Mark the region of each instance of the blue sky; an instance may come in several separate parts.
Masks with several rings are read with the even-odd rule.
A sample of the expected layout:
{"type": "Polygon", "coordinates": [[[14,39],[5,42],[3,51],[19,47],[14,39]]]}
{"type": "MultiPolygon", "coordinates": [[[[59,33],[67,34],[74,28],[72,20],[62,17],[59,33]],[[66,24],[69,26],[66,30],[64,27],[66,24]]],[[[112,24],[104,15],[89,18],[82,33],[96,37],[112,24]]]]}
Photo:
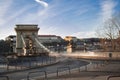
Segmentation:
{"type": "Polygon", "coordinates": [[[38,24],[39,28],[40,26],[39,34],[41,35],[45,34],[46,35],[57,35],[62,37],[69,36],[67,35],[75,36],[79,38],[83,38],[96,37],[95,32],[96,34],[96,28],[100,26],[106,20],[119,13],[120,11],[120,0],[41,0],[39,3],[39,0],[0,0],[0,6],[1,4],[0,11],[0,39],[4,39],[6,37],[10,35],[16,35],[15,31],[14,30],[16,24],[38,24]]]}

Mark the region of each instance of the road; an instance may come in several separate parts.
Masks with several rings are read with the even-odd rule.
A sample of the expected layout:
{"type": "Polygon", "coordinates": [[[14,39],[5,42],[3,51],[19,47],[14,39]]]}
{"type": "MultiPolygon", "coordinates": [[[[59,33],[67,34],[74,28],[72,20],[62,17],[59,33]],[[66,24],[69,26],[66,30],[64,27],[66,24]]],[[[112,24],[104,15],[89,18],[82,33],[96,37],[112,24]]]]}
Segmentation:
{"type": "MultiPolygon", "coordinates": [[[[27,79],[27,75],[29,72],[38,71],[43,71],[44,70],[48,73],[46,74],[56,73],[58,67],[64,67],[68,66],[72,69],[73,68],[75,68],[89,64],[88,62],[82,61],[76,59],[72,59],[70,58],[61,62],[59,62],[56,64],[47,66],[34,69],[31,69],[22,71],[16,72],[6,74],[4,74],[8,76],[10,80],[18,80],[27,79]]],[[[43,73],[39,74],[41,73],[32,75],[32,76],[36,76],[45,75],[43,73]]]]}

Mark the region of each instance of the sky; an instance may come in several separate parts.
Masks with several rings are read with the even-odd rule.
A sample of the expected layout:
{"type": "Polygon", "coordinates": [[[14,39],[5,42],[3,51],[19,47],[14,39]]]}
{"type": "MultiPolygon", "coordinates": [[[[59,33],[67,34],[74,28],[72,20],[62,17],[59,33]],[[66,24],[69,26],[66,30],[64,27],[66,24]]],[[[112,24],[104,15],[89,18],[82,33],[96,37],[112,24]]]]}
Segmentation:
{"type": "Polygon", "coordinates": [[[38,26],[40,29],[38,34],[41,35],[55,35],[60,36],[64,38],[66,36],[75,36],[78,38],[88,38],[97,37],[96,34],[96,29],[106,20],[119,13],[120,11],[120,0],[0,0],[0,39],[6,39],[4,38],[10,35],[16,35],[16,33],[14,29],[16,26],[16,24],[38,24],[38,26]]]}

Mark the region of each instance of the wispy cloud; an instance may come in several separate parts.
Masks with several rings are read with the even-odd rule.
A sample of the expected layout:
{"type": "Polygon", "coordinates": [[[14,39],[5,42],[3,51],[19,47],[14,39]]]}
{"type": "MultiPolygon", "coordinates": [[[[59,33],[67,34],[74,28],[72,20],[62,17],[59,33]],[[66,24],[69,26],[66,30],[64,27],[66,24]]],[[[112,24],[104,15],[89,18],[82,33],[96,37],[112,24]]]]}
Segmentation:
{"type": "Polygon", "coordinates": [[[12,5],[14,4],[14,0],[11,0],[5,1],[4,0],[0,2],[1,7],[0,8],[0,38],[2,38],[6,36],[11,34],[15,34],[14,30],[14,26],[16,23],[16,21],[20,18],[20,14],[21,15],[26,12],[26,11],[34,6],[35,5],[29,5],[31,6],[27,5],[23,6],[18,10],[13,10],[15,9],[11,7],[14,7],[12,5]],[[10,33],[7,33],[8,32],[10,33]]]}
{"type": "Polygon", "coordinates": [[[103,21],[107,20],[107,19],[111,18],[114,12],[114,9],[117,4],[117,3],[113,1],[115,0],[103,0],[101,3],[101,13],[100,14],[103,21]]]}
{"type": "MultiPolygon", "coordinates": [[[[0,0],[1,1],[0,4],[1,5],[0,10],[0,27],[2,27],[0,30],[0,34],[5,36],[6,35],[8,36],[14,32],[15,34],[14,28],[15,26],[13,25],[18,24],[38,24],[40,28],[40,34],[53,34],[60,35],[64,36],[72,34],[74,36],[76,36],[80,38],[85,37],[94,37],[93,26],[95,26],[97,20],[96,20],[99,16],[100,17],[105,20],[106,19],[110,18],[114,12],[114,9],[116,5],[116,2],[113,0],[100,0],[101,4],[100,3],[93,3],[92,0],[82,0],[78,1],[70,0],[71,1],[63,0],[31,0],[29,3],[25,0],[0,0]],[[3,27],[6,26],[8,30],[4,30],[2,29],[6,29],[3,27]],[[95,14],[101,14],[96,18],[95,16],[97,15],[95,14]],[[97,8],[99,8],[98,4],[100,4],[100,9],[97,8]],[[7,33],[9,29],[9,31],[11,33],[7,33]],[[101,10],[100,13],[97,11],[101,10]],[[92,18],[95,18],[95,20],[94,19],[92,18]],[[89,30],[91,30],[92,28],[92,31],[89,30]],[[77,33],[72,33],[75,32],[77,33]],[[14,2],[15,1],[17,2],[14,2]],[[46,2],[47,1],[49,2],[46,2]],[[86,32],[83,32],[84,31],[86,32]]],[[[99,22],[99,20],[97,21],[99,22]]]]}
{"type": "Polygon", "coordinates": [[[14,14],[8,17],[3,24],[3,25],[7,23],[10,23],[8,22],[14,19],[19,18],[19,15],[23,14],[23,13],[32,7],[34,7],[32,5],[30,6],[26,6],[20,9],[19,11],[15,12],[14,13],[14,14]]]}
{"type": "Polygon", "coordinates": [[[7,17],[6,19],[6,15],[9,10],[9,9],[13,2],[13,0],[6,0],[8,1],[3,0],[1,1],[0,2],[0,38],[4,38],[7,34],[8,35],[9,30],[7,33],[4,31],[8,30],[4,27],[6,27],[6,25],[2,25],[6,22],[7,17]]]}
{"type": "Polygon", "coordinates": [[[46,8],[47,6],[48,8],[48,3],[45,2],[41,0],[34,0],[39,3],[46,8]]]}
{"type": "Polygon", "coordinates": [[[9,7],[10,7],[13,1],[13,0],[4,1],[4,0],[0,2],[0,28],[2,24],[6,21],[5,18],[5,14],[9,11],[9,7]]]}

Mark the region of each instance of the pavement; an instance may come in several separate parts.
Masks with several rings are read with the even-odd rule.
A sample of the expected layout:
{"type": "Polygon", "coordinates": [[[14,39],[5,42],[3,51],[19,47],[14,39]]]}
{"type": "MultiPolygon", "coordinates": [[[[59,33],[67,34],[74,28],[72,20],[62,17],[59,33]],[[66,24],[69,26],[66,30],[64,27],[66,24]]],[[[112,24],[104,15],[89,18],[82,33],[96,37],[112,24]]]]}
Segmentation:
{"type": "MultiPolygon", "coordinates": [[[[69,65],[71,69],[77,68],[77,67],[86,65],[87,63],[88,65],[88,62],[82,61],[80,61],[76,59],[70,59],[72,58],[65,60],[64,60],[52,65],[47,65],[43,67],[40,67],[26,70],[18,71],[14,72],[10,72],[2,74],[2,76],[8,76],[9,78],[9,80],[27,80],[28,73],[31,72],[42,71],[46,71],[47,74],[52,74],[56,73],[57,68],[60,67],[68,66],[69,65]],[[79,65],[80,62],[81,65],[79,65]]],[[[33,74],[30,75],[30,77],[39,76],[37,77],[41,76],[44,76],[44,72],[41,73],[33,74]]],[[[0,76],[0,80],[3,80],[5,79],[2,79],[0,76]]],[[[63,69],[61,72],[64,71],[63,69]]]]}
{"type": "MultiPolygon", "coordinates": [[[[96,61],[98,62],[94,61],[86,60],[87,61],[91,64],[86,65],[84,61],[85,61],[85,59],[82,63],[81,60],[67,59],[69,60],[64,60],[59,63],[55,65],[47,66],[43,68],[33,69],[25,71],[12,73],[6,74],[10,79],[11,80],[108,80],[106,79],[110,76],[117,75],[119,75],[119,77],[115,77],[109,80],[120,80],[120,63],[118,60],[117,62],[115,61],[111,62],[113,61],[103,61],[105,62],[101,61],[96,61]],[[41,73],[38,73],[34,75],[31,74],[30,79],[27,79],[28,72],[40,71],[42,70],[46,70],[47,72],[46,76],[47,76],[45,79],[45,73],[42,73],[42,76],[41,73]],[[61,68],[58,70],[56,69],[61,68]],[[81,63],[81,67],[80,65],[81,63]]],[[[2,80],[4,80],[3,78],[2,80]]]]}
{"type": "MultiPolygon", "coordinates": [[[[56,74],[57,73],[51,74],[46,75],[48,76],[46,80],[107,80],[108,77],[111,76],[118,75],[118,77],[113,77],[108,80],[119,80],[120,80],[120,62],[116,63],[107,63],[103,65],[99,64],[91,64],[87,65],[87,69],[86,66],[82,67],[80,68],[82,69],[75,68],[77,69],[72,69],[70,72],[70,73],[67,71],[59,72],[59,74],[57,77],[56,74]]],[[[42,75],[41,77],[37,77],[32,80],[43,80],[44,78],[42,75]]]]}

